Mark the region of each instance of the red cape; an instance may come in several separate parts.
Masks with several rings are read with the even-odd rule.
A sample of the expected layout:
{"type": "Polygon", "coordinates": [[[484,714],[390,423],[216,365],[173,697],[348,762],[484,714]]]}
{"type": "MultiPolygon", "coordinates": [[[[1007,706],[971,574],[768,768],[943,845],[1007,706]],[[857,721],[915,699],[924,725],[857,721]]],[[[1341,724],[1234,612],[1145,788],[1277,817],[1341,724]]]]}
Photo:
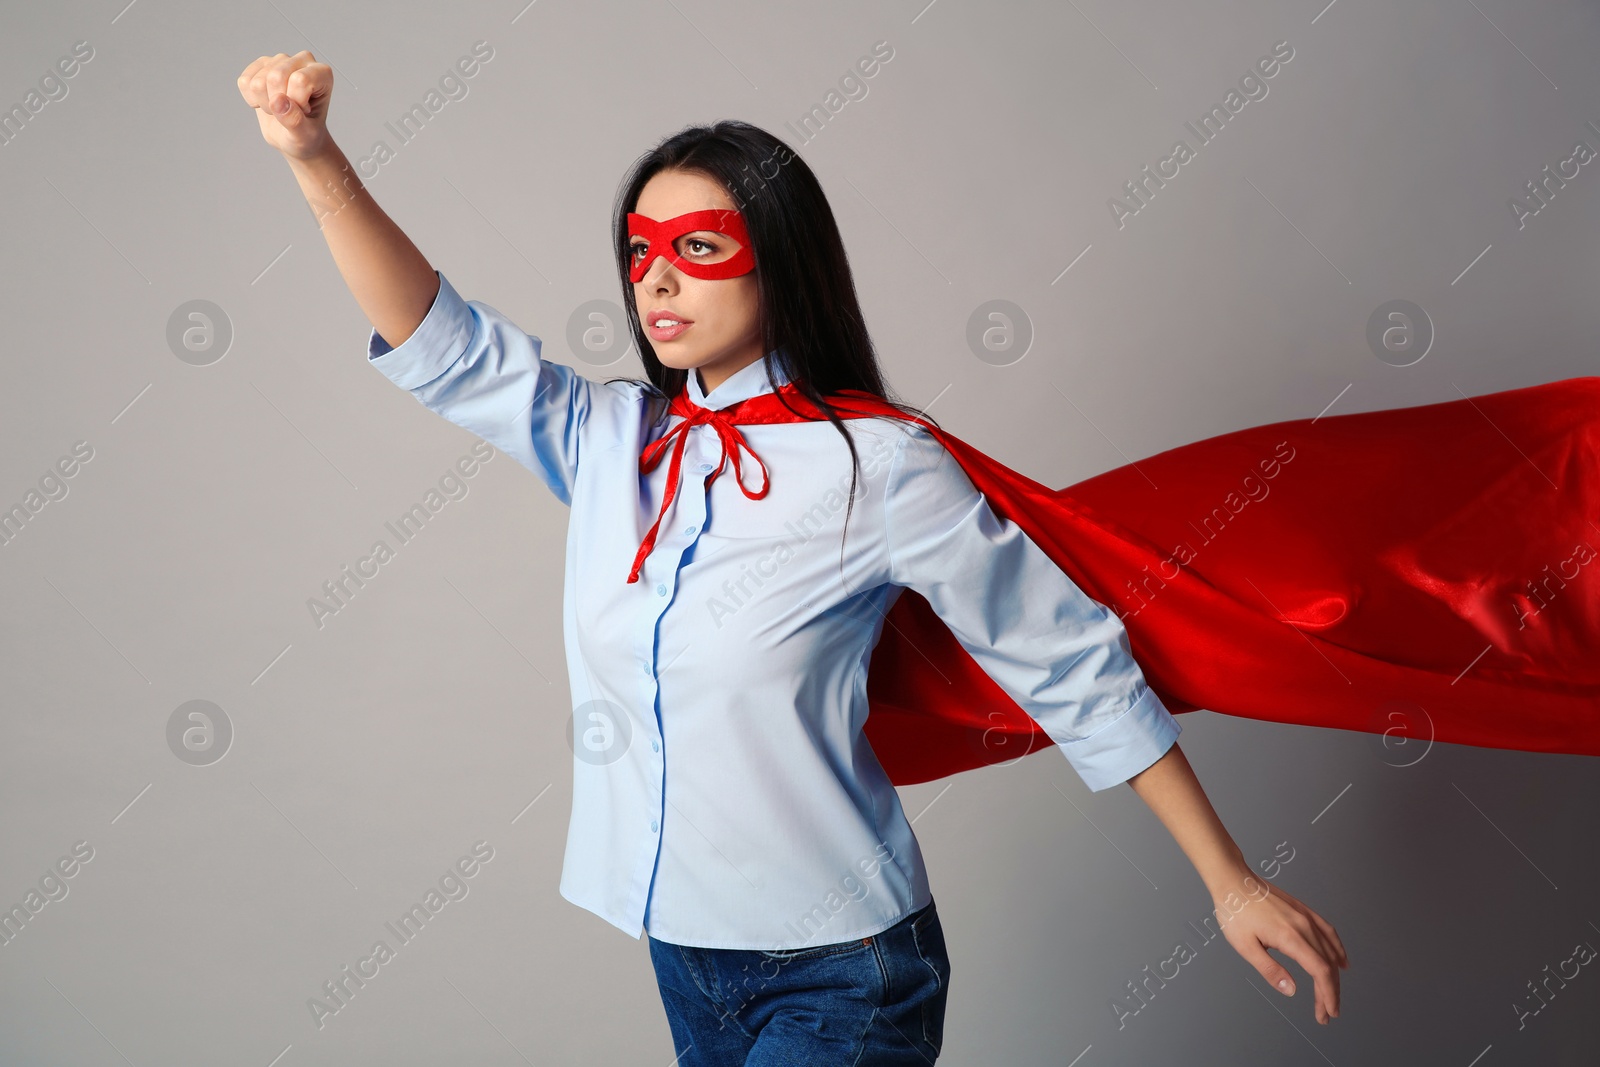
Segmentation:
{"type": "MultiPolygon", "coordinates": [[[[1584,377],[1423,406],[1273,423],[1181,446],[1054,491],[925,421],[998,514],[1014,522],[1092,598],[1117,612],[1149,685],[1174,714],[1202,709],[1250,718],[1508,749],[1600,756],[1600,377],[1584,377]]],[[[977,664],[919,594],[905,589],[888,615],[869,667],[867,738],[894,784],[913,784],[1016,758],[1054,742],[977,664]]],[[[828,398],[843,417],[904,414],[869,394],[848,389],[828,398]]],[[[748,421],[799,421],[772,395],[748,421]]],[[[782,392],[803,413],[817,410],[788,385],[782,392]]]]}

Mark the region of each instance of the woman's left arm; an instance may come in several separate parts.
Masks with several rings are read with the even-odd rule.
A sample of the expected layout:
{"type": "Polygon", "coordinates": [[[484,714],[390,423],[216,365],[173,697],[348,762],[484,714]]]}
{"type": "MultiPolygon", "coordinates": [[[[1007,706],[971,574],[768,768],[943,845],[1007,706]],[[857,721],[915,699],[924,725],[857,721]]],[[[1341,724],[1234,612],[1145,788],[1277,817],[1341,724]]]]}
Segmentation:
{"type": "Polygon", "coordinates": [[[1297,962],[1314,980],[1314,1004],[1317,1022],[1324,1025],[1339,1014],[1340,969],[1350,966],[1343,946],[1333,926],[1293,896],[1254,875],[1240,849],[1222,824],[1181,749],[1175,742],[1161,758],[1127,782],[1156,814],[1186,854],[1214,899],[1218,921],[1229,944],[1273,986],[1291,997],[1296,989],[1292,975],[1266,951],[1274,948],[1297,962]]]}

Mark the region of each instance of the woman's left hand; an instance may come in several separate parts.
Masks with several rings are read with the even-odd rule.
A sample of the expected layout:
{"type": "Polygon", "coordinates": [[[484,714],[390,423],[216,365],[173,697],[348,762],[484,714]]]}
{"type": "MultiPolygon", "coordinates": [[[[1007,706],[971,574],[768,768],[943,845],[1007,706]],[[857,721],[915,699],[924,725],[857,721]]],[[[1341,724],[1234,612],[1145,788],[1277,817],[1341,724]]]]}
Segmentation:
{"type": "Polygon", "coordinates": [[[1223,934],[1236,951],[1260,973],[1271,986],[1289,997],[1295,994],[1295,982],[1288,970],[1267,952],[1273,948],[1296,962],[1314,981],[1314,1005],[1317,1023],[1325,1025],[1330,1017],[1339,1016],[1340,969],[1350,966],[1342,942],[1332,925],[1292,895],[1247,871],[1233,882],[1213,890],[1215,909],[1223,934]]]}

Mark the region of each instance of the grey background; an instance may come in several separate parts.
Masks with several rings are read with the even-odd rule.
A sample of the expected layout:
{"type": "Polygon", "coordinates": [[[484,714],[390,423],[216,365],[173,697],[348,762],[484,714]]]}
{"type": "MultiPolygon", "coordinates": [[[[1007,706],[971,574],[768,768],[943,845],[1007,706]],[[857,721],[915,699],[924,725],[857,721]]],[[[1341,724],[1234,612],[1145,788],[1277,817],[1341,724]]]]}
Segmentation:
{"type": "MultiPolygon", "coordinates": [[[[571,776],[559,601],[566,511],[532,474],[500,455],[321,630],[304,606],[475,443],[363,365],[366,331],[284,162],[263,143],[234,79],[257,55],[308,48],[338,71],[330,126],[354,160],[481,38],[495,57],[368,186],[459,291],[501,309],[567,362],[567,318],[588,300],[618,298],[606,231],[615,184],[636,154],[685,123],[739,116],[782,135],[820,175],[844,232],[873,334],[895,388],[954,432],[1034,478],[1060,486],[1182,443],[1268,421],[1428,403],[1595,372],[1600,163],[1587,166],[1520,230],[1507,202],[1582,139],[1600,148],[1600,18],[1594,4],[1489,0],[1021,4],[963,0],[767,5],[691,0],[615,3],[112,3],[46,8],[7,3],[0,41],[0,104],[16,103],[81,39],[95,55],[0,154],[5,383],[0,409],[0,504],[12,506],[80,439],[95,455],[0,556],[0,904],[13,905],[79,840],[95,854],[0,955],[0,1062],[7,1064],[669,1064],[673,1053],[644,944],[557,896],[571,776]],[[305,1004],[480,839],[496,850],[459,899],[319,1031],[305,1004]],[[1213,142],[1120,230],[1106,205],[1282,39],[1296,54],[1213,142]],[[992,298],[1022,306],[1037,336],[1026,358],[1003,368],[976,358],[964,341],[969,314],[992,298]],[[1366,345],[1367,317],[1394,298],[1424,307],[1438,336],[1420,363],[1391,367],[1366,345]],[[216,702],[235,731],[223,760],[193,767],[167,746],[173,709],[195,698],[216,702]],[[225,357],[202,367],[178,359],[166,336],[175,309],[213,300],[235,333],[225,357]],[[789,129],[880,39],[895,55],[808,143],[789,129]]],[[[1600,946],[1600,859],[1591,830],[1600,788],[1594,759],[1412,743],[1193,712],[1180,742],[1248,859],[1295,850],[1275,880],[1334,922],[1350,951],[1340,1020],[1317,1027],[1304,974],[1296,998],[1277,995],[1226,944],[1194,935],[1211,902],[1175,843],[1129,788],[1091,795],[1056,753],[906,789],[954,959],[945,1064],[1592,1064],[1600,984],[1590,965],[1520,1031],[1512,1005],[1583,941],[1600,946]],[[1110,1002],[1183,938],[1199,955],[1120,1031],[1110,1002]]],[[[590,376],[640,373],[632,355],[590,376]]]]}

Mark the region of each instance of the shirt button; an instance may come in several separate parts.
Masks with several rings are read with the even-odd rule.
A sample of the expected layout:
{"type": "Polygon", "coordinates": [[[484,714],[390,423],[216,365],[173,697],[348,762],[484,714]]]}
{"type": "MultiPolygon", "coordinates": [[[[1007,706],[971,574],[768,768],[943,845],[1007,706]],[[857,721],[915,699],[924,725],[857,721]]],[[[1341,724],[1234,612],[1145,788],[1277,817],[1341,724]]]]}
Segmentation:
{"type": "Polygon", "coordinates": [[[684,532],[687,535],[693,535],[695,532],[697,527],[695,525],[692,525],[685,527],[684,532]]]}
{"type": "Polygon", "coordinates": [[[646,663],[641,664],[643,674],[648,677],[651,675],[651,669],[650,665],[647,661],[646,663]]]}
{"type": "Polygon", "coordinates": [[[660,747],[659,742],[652,740],[651,745],[653,752],[660,752],[660,747]]]}
{"type": "Polygon", "coordinates": [[[667,593],[667,587],[663,584],[658,584],[656,588],[658,595],[665,596],[667,593]]]}
{"type": "Polygon", "coordinates": [[[659,828],[658,821],[653,819],[650,824],[652,832],[658,832],[659,828]]]}
{"type": "Polygon", "coordinates": [[[708,463],[701,463],[698,469],[702,471],[708,471],[712,469],[712,464],[708,463]]]}

